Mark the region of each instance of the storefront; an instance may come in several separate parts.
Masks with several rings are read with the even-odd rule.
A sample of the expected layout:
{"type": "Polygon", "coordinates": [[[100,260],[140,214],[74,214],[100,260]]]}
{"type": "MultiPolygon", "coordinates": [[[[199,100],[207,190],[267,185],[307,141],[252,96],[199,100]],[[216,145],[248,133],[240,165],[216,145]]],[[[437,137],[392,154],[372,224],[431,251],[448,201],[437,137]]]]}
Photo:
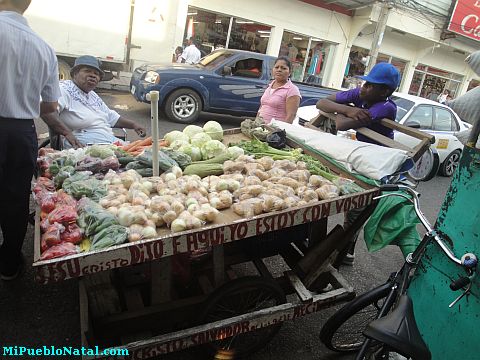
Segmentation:
{"type": "MultiPolygon", "coordinates": [[[[354,88],[360,85],[362,81],[356,77],[365,74],[365,70],[368,63],[369,50],[354,45],[350,52],[344,75],[344,79],[342,83],[342,87],[347,88],[354,88]]],[[[408,62],[399,58],[384,54],[379,53],[377,57],[376,63],[385,62],[393,64],[399,71],[401,75],[401,81],[403,81],[406,66],[408,62]]]]}
{"type": "Polygon", "coordinates": [[[462,83],[464,78],[462,75],[456,74],[422,64],[416,66],[409,90],[408,94],[424,97],[433,100],[437,100],[438,95],[445,90],[448,90],[451,97],[455,98],[462,83]]]}
{"type": "MultiPolygon", "coordinates": [[[[188,5],[183,36],[186,38],[193,37],[203,56],[218,48],[225,48],[251,51],[278,56],[285,56],[291,61],[292,67],[291,79],[295,81],[301,81],[313,84],[326,85],[326,79],[333,68],[335,48],[337,44],[331,40],[325,40],[317,35],[300,32],[301,24],[297,30],[294,25],[288,30],[278,23],[280,18],[269,16],[262,16],[262,22],[253,20],[246,11],[232,11],[232,13],[223,13],[201,1],[192,5],[188,5]]],[[[314,6],[317,15],[328,16],[331,12],[314,6]]],[[[264,4],[257,3],[258,12],[265,11],[271,12],[271,9],[264,4]]],[[[295,7],[300,13],[300,7],[312,6],[298,2],[295,7]]],[[[226,1],[223,8],[230,9],[226,1]]],[[[311,11],[308,16],[313,15],[311,11]]]]}
{"type": "Polygon", "coordinates": [[[189,6],[186,20],[184,36],[186,38],[194,37],[199,48],[203,56],[218,48],[226,48],[243,50],[266,53],[271,27],[250,20],[216,13],[190,6],[189,6]]]}
{"type": "Polygon", "coordinates": [[[322,84],[322,80],[325,74],[326,65],[333,44],[311,36],[298,34],[288,31],[284,31],[278,56],[284,56],[288,58],[292,65],[292,70],[291,79],[294,81],[301,81],[313,84],[322,84]]]}

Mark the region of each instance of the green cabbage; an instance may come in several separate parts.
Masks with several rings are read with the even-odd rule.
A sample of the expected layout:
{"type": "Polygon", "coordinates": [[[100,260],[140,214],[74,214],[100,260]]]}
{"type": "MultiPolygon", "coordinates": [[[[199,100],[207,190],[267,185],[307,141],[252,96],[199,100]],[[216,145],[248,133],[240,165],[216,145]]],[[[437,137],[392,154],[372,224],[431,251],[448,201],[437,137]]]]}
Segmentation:
{"type": "Polygon", "coordinates": [[[192,145],[200,148],[206,143],[212,139],[208,134],[201,132],[203,133],[199,133],[193,136],[190,142],[192,145]]]}
{"type": "Polygon", "coordinates": [[[169,145],[169,149],[170,148],[174,150],[177,150],[183,146],[189,144],[189,141],[181,140],[175,140],[169,145]]]}
{"type": "Polygon", "coordinates": [[[188,141],[190,140],[188,136],[182,132],[177,130],[174,130],[164,135],[164,138],[167,144],[167,146],[169,146],[176,140],[182,140],[186,142],[190,142],[188,141]]]}
{"type": "Polygon", "coordinates": [[[232,160],[234,160],[238,157],[242,155],[244,155],[244,150],[241,148],[237,146],[232,146],[228,148],[227,151],[230,156],[232,160]]]}
{"type": "Polygon", "coordinates": [[[194,161],[198,161],[202,160],[202,156],[201,153],[200,148],[197,147],[190,144],[186,144],[179,148],[178,150],[190,156],[193,162],[194,161]]]}
{"type": "Polygon", "coordinates": [[[183,129],[183,133],[187,135],[190,139],[196,134],[199,133],[203,133],[204,131],[202,127],[195,125],[188,125],[183,129]]]}
{"type": "Polygon", "coordinates": [[[225,145],[219,141],[217,140],[211,140],[207,142],[201,147],[202,159],[205,160],[212,158],[216,156],[224,153],[227,149],[225,145]]]}
{"type": "Polygon", "coordinates": [[[223,139],[223,129],[221,125],[218,122],[214,121],[208,121],[203,127],[204,132],[208,134],[214,140],[222,141],[223,139]]]}

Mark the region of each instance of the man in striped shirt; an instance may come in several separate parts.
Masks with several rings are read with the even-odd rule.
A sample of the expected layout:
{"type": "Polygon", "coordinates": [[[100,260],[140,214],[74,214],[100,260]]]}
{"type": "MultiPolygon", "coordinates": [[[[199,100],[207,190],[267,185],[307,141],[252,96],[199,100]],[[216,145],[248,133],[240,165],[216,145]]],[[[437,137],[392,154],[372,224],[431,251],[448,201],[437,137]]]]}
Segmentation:
{"type": "MultiPolygon", "coordinates": [[[[28,223],[30,184],[35,170],[38,146],[35,126],[33,119],[44,113],[56,111],[57,103],[60,93],[58,82],[58,70],[55,51],[31,30],[22,14],[28,8],[31,0],[0,0],[0,86],[0,188],[2,192],[0,199],[0,224],[3,236],[3,242],[0,248],[0,278],[4,280],[12,280],[18,277],[25,266],[21,251],[28,223]]],[[[50,124],[58,131],[69,131],[60,123],[50,124]]]]}

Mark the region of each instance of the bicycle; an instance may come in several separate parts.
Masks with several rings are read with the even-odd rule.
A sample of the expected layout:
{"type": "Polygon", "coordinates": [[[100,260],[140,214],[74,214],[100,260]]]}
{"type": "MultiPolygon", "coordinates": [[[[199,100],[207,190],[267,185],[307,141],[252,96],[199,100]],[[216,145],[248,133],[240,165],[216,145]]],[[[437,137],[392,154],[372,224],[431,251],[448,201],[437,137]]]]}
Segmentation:
{"type": "Polygon", "coordinates": [[[414,318],[412,301],[408,295],[407,290],[413,274],[423,255],[427,246],[433,241],[437,244],[451,261],[463,267],[466,271],[467,275],[453,281],[450,285],[452,291],[464,289],[463,293],[454,300],[448,307],[452,307],[466,295],[470,292],[473,277],[475,273],[478,260],[474,254],[470,253],[464,254],[461,259],[457,259],[438,234],[432,227],[420,209],[418,193],[414,190],[407,186],[390,184],[381,187],[381,191],[396,191],[396,193],[381,194],[377,199],[389,196],[400,196],[412,202],[416,213],[427,232],[414,252],[408,255],[403,266],[398,272],[391,274],[387,282],[355,298],[330,317],[321,330],[320,339],[329,349],[339,352],[358,352],[355,360],[372,359],[389,359],[389,353],[397,353],[408,358],[426,360],[431,359],[431,353],[421,336],[414,318]],[[404,194],[398,193],[399,190],[410,194],[411,198],[404,194]]]}

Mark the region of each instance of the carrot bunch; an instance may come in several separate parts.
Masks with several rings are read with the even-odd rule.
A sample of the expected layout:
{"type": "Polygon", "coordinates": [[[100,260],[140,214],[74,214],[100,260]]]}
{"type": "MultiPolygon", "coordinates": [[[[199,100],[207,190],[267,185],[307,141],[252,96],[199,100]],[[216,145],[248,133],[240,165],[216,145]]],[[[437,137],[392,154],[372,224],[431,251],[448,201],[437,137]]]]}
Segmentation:
{"type": "Polygon", "coordinates": [[[134,141],[129,144],[123,146],[122,149],[123,150],[127,152],[131,155],[134,156],[138,155],[146,148],[151,147],[152,143],[152,139],[151,137],[147,137],[147,138],[134,141]]]}

